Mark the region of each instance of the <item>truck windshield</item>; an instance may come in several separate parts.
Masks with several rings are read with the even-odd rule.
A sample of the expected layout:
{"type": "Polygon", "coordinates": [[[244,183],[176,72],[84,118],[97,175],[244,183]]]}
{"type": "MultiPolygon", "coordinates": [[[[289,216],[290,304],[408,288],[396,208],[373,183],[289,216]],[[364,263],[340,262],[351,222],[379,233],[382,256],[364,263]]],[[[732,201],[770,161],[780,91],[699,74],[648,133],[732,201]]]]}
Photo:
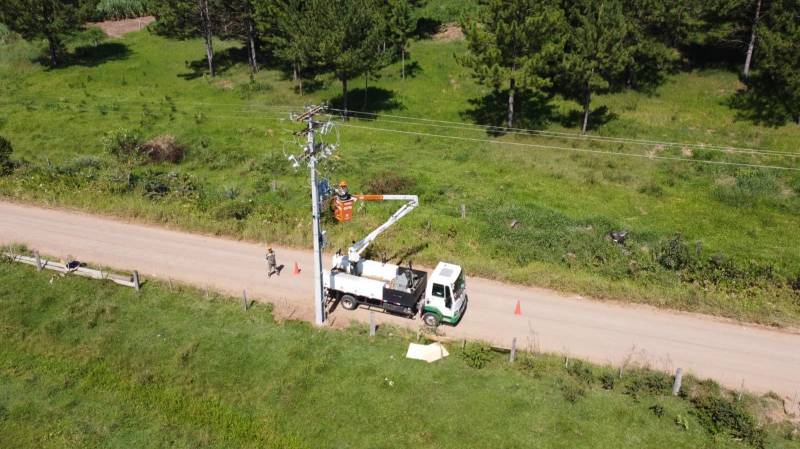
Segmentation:
{"type": "Polygon", "coordinates": [[[465,283],[463,271],[462,271],[459,275],[457,279],[454,284],[454,290],[456,299],[457,298],[461,297],[461,296],[465,289],[465,283]]]}

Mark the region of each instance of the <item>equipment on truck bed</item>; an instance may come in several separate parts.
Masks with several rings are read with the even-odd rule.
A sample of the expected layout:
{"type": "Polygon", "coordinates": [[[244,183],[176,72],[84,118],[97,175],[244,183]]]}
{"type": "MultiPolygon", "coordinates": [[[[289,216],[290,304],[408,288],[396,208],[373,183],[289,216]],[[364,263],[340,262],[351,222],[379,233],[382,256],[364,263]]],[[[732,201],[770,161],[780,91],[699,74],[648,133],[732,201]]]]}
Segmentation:
{"type": "Polygon", "coordinates": [[[340,215],[348,221],[352,215],[352,206],[355,201],[406,201],[403,205],[385,222],[349,248],[346,255],[339,250],[333,257],[331,270],[323,272],[323,284],[328,298],[339,301],[343,308],[354,311],[361,304],[411,318],[420,313],[426,325],[435,326],[441,323],[457,324],[465,312],[468,300],[465,290],[465,283],[462,267],[440,261],[430,276],[424,271],[398,265],[363,259],[362,255],[369,245],[382,233],[418,206],[419,202],[417,195],[350,195],[347,191],[347,185],[343,180],[334,198],[333,207],[338,220],[340,215]]]}

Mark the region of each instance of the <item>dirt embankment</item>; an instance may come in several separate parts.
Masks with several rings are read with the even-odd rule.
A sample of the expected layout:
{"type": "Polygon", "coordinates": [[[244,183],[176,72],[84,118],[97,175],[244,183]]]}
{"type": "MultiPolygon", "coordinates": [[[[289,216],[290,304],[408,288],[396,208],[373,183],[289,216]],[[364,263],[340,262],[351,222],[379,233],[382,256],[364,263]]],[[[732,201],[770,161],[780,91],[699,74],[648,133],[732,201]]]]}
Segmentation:
{"type": "Polygon", "coordinates": [[[107,35],[112,38],[119,38],[131,32],[140,30],[156,20],[154,16],[145,16],[143,17],[111,21],[96,22],[88,23],[87,26],[99,28],[107,35]]]}

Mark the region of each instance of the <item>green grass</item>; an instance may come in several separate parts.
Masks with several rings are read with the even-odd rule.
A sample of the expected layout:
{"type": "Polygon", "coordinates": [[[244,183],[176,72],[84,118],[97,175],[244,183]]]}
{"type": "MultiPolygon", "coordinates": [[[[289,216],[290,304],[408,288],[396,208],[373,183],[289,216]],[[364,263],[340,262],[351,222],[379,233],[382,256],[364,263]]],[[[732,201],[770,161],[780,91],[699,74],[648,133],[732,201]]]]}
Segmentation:
{"type": "MultiPolygon", "coordinates": [[[[699,149],[685,156],[679,149],[515,135],[494,138],[481,131],[403,125],[386,116],[373,122],[351,120],[350,125],[474,138],[493,142],[453,140],[340,126],[338,158],[327,163],[321,173],[334,181],[346,177],[357,192],[390,177],[421,197],[421,207],[378,241],[376,250],[392,255],[412,251],[415,264],[446,260],[462,264],[470,275],[538,285],[605,298],[708,313],[775,325],[800,324],[800,298],[790,285],[800,274],[800,249],[794,236],[800,207],[800,173],[703,164],[706,160],[796,166],[797,158],[747,155],[699,149]],[[495,144],[505,142],[560,146],[565,148],[685,157],[696,162],[677,162],[495,144]],[[659,263],[662,249],[675,234],[682,234],[688,260],[681,270],[669,270],[659,263]],[[604,239],[607,232],[625,228],[632,232],[624,249],[604,239]],[[461,203],[467,206],[467,219],[458,218],[461,203]],[[507,225],[515,219],[522,224],[513,230],[507,225]]],[[[341,85],[323,76],[317,90],[300,97],[284,73],[265,69],[251,82],[244,62],[222,68],[220,77],[211,80],[191,68],[203,64],[201,42],[168,40],[143,31],[97,46],[84,42],[71,66],[50,70],[32,61],[41,48],[18,41],[4,46],[0,56],[0,133],[14,143],[15,157],[24,161],[13,176],[0,179],[0,196],[40,203],[66,206],[253,240],[307,246],[309,238],[306,172],[290,170],[284,156],[298,151],[291,134],[299,126],[286,120],[288,109],[313,101],[337,99],[341,85]],[[190,148],[182,164],[122,166],[101,150],[104,133],[121,128],[136,129],[146,137],[173,133],[190,148]]],[[[727,103],[739,85],[736,73],[706,70],[672,75],[652,93],[628,92],[597,97],[594,108],[606,106],[613,116],[591,133],[598,135],[762,148],[799,154],[800,127],[765,128],[740,120],[727,103]]],[[[373,81],[366,108],[394,114],[470,122],[478,100],[491,93],[455,63],[454,55],[465,50],[463,42],[413,41],[409,54],[418,66],[405,81],[394,64],[373,81]]],[[[535,103],[520,104],[522,125],[575,132],[577,105],[556,97],[547,114],[533,114],[535,103]]],[[[392,207],[372,204],[349,225],[326,223],[333,249],[346,246],[385,219],[392,207]]],[[[352,80],[350,108],[363,109],[363,80],[352,80]]],[[[218,42],[219,60],[235,44],[218,42]]]]}
{"type": "MultiPolygon", "coordinates": [[[[734,439],[743,437],[717,419],[714,433],[696,396],[727,404],[746,422],[763,399],[746,397],[738,403],[726,391],[700,397],[695,393],[716,386],[685,377],[686,397],[671,397],[669,376],[644,370],[628,370],[620,380],[615,369],[573,361],[566,370],[563,357],[521,354],[519,362],[509,366],[505,356],[486,351],[478,344],[450,346],[451,356],[432,365],[403,358],[410,338],[403,330],[383,329],[372,339],[360,324],[343,331],[319,330],[300,322],[275,323],[268,307],[258,304],[245,313],[237,301],[213,295],[210,299],[190,288],[178,287],[173,291],[157,282],[148,282],[140,292],[97,281],[36,272],[32,268],[0,261],[0,440],[0,447],[26,448],[99,447],[327,448],[421,447],[454,448],[538,447],[545,448],[648,448],[749,447],[734,439]]],[[[771,447],[799,447],[787,438],[784,424],[748,427],[771,447]]]]}

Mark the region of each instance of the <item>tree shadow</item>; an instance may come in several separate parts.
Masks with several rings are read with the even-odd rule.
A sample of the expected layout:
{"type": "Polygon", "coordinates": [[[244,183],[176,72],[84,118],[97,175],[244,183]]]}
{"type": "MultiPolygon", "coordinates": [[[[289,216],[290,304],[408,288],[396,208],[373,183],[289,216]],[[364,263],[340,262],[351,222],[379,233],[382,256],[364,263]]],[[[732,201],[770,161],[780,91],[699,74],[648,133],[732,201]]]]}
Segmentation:
{"type": "MultiPolygon", "coordinates": [[[[395,98],[395,94],[393,91],[378,87],[371,86],[366,89],[360,88],[349,90],[348,95],[348,109],[372,113],[393,110],[403,110],[403,105],[395,98]],[[366,93],[366,102],[364,101],[366,93]]],[[[330,104],[335,108],[339,109],[343,109],[343,96],[340,94],[330,100],[330,104]]]]}
{"type": "MultiPolygon", "coordinates": [[[[248,64],[248,58],[247,49],[243,47],[231,47],[214,53],[215,74],[220,75],[225,73],[238,64],[248,64]]],[[[186,80],[191,80],[203,77],[204,75],[208,74],[208,63],[207,59],[204,55],[202,58],[192,61],[185,61],[185,67],[190,71],[178,74],[178,76],[186,80]]]]}
{"type": "Polygon", "coordinates": [[[409,61],[407,57],[405,68],[405,73],[406,77],[414,78],[424,70],[422,68],[416,60],[409,61]]]}
{"type": "Polygon", "coordinates": [[[777,127],[785,125],[791,118],[791,114],[783,98],[767,86],[756,86],[750,89],[741,89],[727,99],[726,104],[736,111],[736,116],[737,120],[749,121],[755,124],[772,127],[777,127]]]}
{"type": "Polygon", "coordinates": [[[732,46],[725,46],[710,44],[694,44],[682,48],[682,52],[685,56],[686,63],[684,67],[685,70],[700,69],[719,69],[738,72],[744,60],[744,53],[742,49],[732,46]]]}
{"type": "MultiPolygon", "coordinates": [[[[618,119],[618,114],[611,112],[607,106],[603,105],[592,110],[589,115],[587,130],[596,130],[614,120],[618,119]]],[[[560,114],[557,118],[559,124],[564,127],[569,128],[581,128],[583,123],[584,115],[582,110],[571,110],[566,113],[560,114]]]]}
{"type": "MultiPolygon", "coordinates": [[[[74,66],[94,67],[110,61],[121,60],[126,58],[132,53],[126,44],[118,42],[104,42],[96,45],[82,46],[77,48],[71,53],[64,55],[59,65],[50,68],[55,69],[61,69],[74,66]]],[[[40,56],[36,61],[44,65],[49,65],[49,59],[45,56],[40,56]]]]}
{"type": "Polygon", "coordinates": [[[431,37],[437,33],[440,29],[442,25],[441,21],[430,18],[424,17],[417,19],[416,28],[411,36],[420,39],[426,39],[431,37]]]}
{"type": "MultiPolygon", "coordinates": [[[[483,125],[488,125],[487,134],[494,136],[499,136],[505,134],[507,130],[508,97],[506,93],[498,91],[493,92],[481,98],[468,100],[471,108],[461,113],[462,118],[483,125]]],[[[551,103],[552,95],[527,91],[520,91],[515,96],[515,106],[514,127],[533,129],[544,127],[553,117],[555,109],[551,103]]]]}

